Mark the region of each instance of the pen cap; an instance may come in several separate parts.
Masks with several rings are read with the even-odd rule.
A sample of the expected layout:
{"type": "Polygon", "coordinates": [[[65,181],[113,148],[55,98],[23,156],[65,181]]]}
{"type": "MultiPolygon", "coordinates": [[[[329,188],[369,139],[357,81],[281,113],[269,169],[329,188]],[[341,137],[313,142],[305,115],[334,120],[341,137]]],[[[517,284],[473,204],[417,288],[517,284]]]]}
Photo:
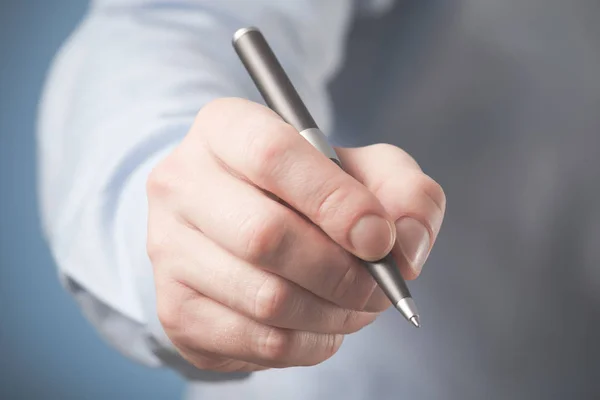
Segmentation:
{"type": "Polygon", "coordinates": [[[257,28],[251,27],[238,30],[233,37],[233,46],[239,57],[268,106],[284,119],[288,123],[300,132],[312,128],[317,128],[317,125],[279,62],[261,32],[257,28]]]}

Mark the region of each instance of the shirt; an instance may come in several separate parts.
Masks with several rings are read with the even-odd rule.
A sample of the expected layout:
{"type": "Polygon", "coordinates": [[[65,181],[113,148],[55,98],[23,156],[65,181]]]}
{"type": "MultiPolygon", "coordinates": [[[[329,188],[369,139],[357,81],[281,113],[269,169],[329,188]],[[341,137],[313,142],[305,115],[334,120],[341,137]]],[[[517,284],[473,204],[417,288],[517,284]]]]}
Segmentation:
{"type": "Polygon", "coordinates": [[[600,215],[594,201],[600,193],[599,180],[600,30],[594,19],[600,9],[594,1],[491,0],[409,1],[388,2],[239,0],[202,1],[98,0],[57,56],[44,91],[39,126],[40,188],[44,227],[63,282],[95,326],[121,352],[145,364],[171,366],[192,380],[188,398],[325,399],[407,398],[418,399],[595,398],[600,392],[596,376],[600,366],[599,333],[600,263],[600,215]],[[146,219],[145,181],[150,169],[183,138],[199,108],[215,97],[236,96],[262,101],[229,44],[234,30],[247,25],[260,26],[319,125],[339,144],[361,145],[382,141],[402,146],[445,188],[448,199],[446,222],[422,276],[410,285],[424,319],[421,331],[411,328],[393,309],[383,314],[374,324],[347,338],[337,355],[319,366],[264,371],[248,376],[197,371],[179,357],[157,321],[151,266],[145,251],[146,219]],[[376,16],[359,17],[364,8],[376,16]]]}

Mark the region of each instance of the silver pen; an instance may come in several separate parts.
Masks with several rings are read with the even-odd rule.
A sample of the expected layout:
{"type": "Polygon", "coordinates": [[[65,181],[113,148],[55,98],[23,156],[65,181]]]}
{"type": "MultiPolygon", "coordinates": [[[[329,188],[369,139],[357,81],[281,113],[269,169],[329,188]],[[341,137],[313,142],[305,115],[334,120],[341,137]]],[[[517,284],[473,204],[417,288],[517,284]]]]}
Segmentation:
{"type": "MultiPolygon", "coordinates": [[[[234,34],[232,42],[236,52],[268,106],[292,126],[309,142],[323,154],[341,167],[341,163],[335,151],[328,142],[325,136],[320,130],[271,49],[261,32],[255,27],[241,28],[234,34]]],[[[420,327],[419,315],[415,303],[405,282],[400,273],[391,253],[379,261],[369,262],[362,260],[368,270],[389,299],[408,321],[416,327],[420,327]]]]}

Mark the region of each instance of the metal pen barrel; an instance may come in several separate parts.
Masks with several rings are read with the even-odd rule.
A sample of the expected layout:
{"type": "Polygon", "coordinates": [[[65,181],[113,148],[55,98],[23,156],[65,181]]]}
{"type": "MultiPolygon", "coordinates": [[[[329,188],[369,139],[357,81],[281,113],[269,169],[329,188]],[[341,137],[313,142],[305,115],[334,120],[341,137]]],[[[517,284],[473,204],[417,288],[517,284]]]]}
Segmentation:
{"type": "MultiPolygon", "coordinates": [[[[336,153],[320,130],[262,34],[257,28],[251,27],[238,30],[233,36],[233,47],[268,106],[293,127],[316,148],[339,165],[341,165],[336,153]]],[[[376,262],[363,262],[371,274],[395,307],[416,327],[420,327],[419,316],[417,310],[409,290],[391,254],[376,262]]]]}
{"type": "Polygon", "coordinates": [[[233,45],[238,55],[268,106],[278,114],[288,123],[300,132],[306,129],[317,128],[317,125],[273,52],[260,31],[255,28],[244,28],[236,32],[233,39],[233,45]]]}

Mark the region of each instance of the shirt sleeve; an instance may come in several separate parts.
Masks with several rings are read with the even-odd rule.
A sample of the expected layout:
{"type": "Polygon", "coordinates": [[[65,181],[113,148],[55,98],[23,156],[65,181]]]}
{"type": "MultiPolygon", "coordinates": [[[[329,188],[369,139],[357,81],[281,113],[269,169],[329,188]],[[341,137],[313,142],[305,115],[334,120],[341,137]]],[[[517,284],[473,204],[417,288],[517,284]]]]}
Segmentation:
{"type": "Polygon", "coordinates": [[[259,27],[268,39],[318,123],[327,131],[332,124],[326,84],[341,63],[344,41],[355,3],[347,0],[250,1],[222,0],[217,1],[185,0],[97,0],[92,3],[85,17],[58,54],[51,67],[41,102],[38,135],[40,205],[44,231],[57,265],[61,282],[74,297],[87,317],[108,342],[129,357],[150,366],[166,365],[177,369],[189,378],[220,379],[217,375],[195,370],[179,356],[163,331],[156,315],[152,269],[145,250],[147,209],[145,182],[149,172],[185,135],[199,109],[213,98],[233,96],[262,101],[231,48],[231,37],[238,28],[251,25],[259,27]]]}

